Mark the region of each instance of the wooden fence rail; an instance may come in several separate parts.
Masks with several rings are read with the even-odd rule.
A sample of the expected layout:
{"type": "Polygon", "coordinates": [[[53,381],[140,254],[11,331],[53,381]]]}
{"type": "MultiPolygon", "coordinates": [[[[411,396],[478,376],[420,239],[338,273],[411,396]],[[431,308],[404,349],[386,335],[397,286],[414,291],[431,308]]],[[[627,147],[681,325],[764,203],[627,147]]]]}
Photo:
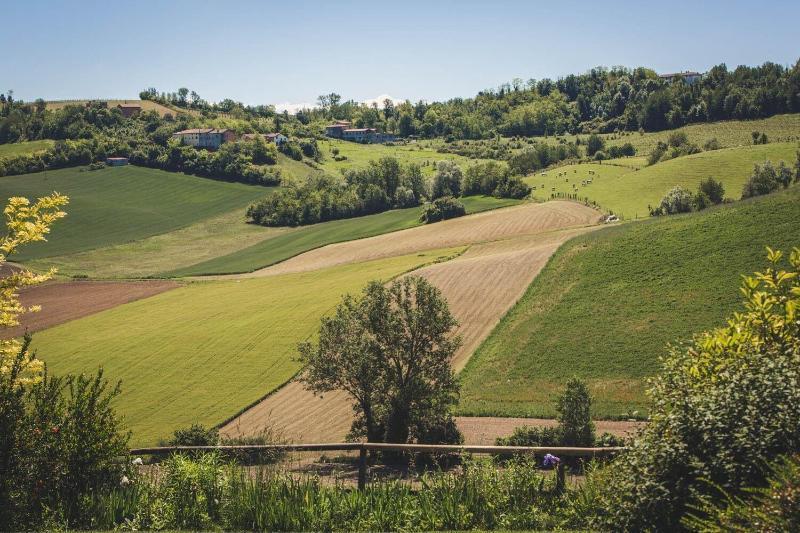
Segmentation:
{"type": "MultiPolygon", "coordinates": [[[[577,447],[548,447],[502,446],[440,445],[376,443],[329,443],[253,445],[207,446],[178,446],[139,448],[130,450],[130,455],[143,455],[162,456],[181,452],[224,451],[235,452],[282,451],[286,452],[297,451],[359,451],[358,489],[362,490],[366,487],[367,471],[367,452],[372,451],[391,451],[421,453],[461,453],[522,455],[526,454],[539,455],[551,454],[560,457],[595,458],[612,456],[625,448],[619,447],[601,447],[597,448],[577,447]]],[[[557,486],[562,490],[565,485],[565,469],[562,461],[557,468],[557,486]]]]}

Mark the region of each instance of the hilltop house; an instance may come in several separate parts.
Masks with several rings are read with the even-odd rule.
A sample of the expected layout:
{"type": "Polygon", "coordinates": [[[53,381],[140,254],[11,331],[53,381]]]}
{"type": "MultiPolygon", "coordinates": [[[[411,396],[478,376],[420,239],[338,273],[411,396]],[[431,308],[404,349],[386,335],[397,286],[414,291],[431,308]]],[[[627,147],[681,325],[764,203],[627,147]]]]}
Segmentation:
{"type": "Polygon", "coordinates": [[[686,84],[692,84],[698,81],[702,78],[702,74],[698,72],[692,71],[684,71],[686,72],[674,73],[660,74],[659,78],[666,81],[670,81],[676,77],[681,77],[686,84]]]}
{"type": "Polygon", "coordinates": [[[117,107],[120,110],[124,117],[129,118],[138,115],[142,110],[141,105],[135,104],[118,104],[117,107]]]}
{"type": "Polygon", "coordinates": [[[260,134],[256,133],[249,133],[241,135],[241,140],[251,140],[256,138],[259,136],[263,137],[267,142],[270,142],[280,146],[287,142],[288,142],[288,137],[279,133],[260,134]]]}
{"type": "Polygon", "coordinates": [[[380,132],[374,128],[351,128],[352,124],[348,121],[338,121],[326,127],[326,135],[333,138],[364,143],[380,143],[395,141],[395,136],[391,134],[380,132]]]}
{"type": "Polygon", "coordinates": [[[173,134],[172,137],[180,140],[183,144],[193,146],[196,148],[203,148],[218,149],[222,143],[234,141],[237,137],[232,130],[226,129],[202,128],[195,128],[180,131],[173,134]]]}

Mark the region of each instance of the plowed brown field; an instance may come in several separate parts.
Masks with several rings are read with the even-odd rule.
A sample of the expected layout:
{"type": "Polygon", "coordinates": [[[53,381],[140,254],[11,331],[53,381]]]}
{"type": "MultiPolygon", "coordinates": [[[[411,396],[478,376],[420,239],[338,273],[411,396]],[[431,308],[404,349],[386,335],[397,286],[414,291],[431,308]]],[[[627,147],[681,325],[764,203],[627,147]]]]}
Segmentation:
{"type": "Polygon", "coordinates": [[[176,281],[148,280],[146,281],[112,282],[89,281],[53,282],[28,288],[20,292],[20,300],[24,306],[41,305],[42,308],[40,312],[23,314],[20,326],[3,330],[0,334],[5,338],[23,335],[26,330],[34,332],[105,310],[130,302],[151,296],[179,286],[176,281]]]}

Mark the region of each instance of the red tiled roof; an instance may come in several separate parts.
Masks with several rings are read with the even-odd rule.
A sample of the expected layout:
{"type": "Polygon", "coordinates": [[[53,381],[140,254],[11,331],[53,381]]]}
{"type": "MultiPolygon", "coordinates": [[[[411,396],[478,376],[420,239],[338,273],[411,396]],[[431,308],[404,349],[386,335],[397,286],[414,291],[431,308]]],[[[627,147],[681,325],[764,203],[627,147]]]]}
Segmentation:
{"type": "Polygon", "coordinates": [[[176,132],[172,135],[195,134],[207,134],[214,133],[221,134],[230,130],[226,129],[204,128],[195,128],[193,129],[188,129],[176,132]]]}

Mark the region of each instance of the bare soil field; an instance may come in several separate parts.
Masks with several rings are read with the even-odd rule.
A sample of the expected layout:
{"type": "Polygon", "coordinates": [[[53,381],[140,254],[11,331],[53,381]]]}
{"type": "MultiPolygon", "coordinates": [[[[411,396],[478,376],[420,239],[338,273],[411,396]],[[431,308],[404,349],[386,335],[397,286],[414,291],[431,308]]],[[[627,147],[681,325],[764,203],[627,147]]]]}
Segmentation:
{"type": "Polygon", "coordinates": [[[218,277],[218,279],[259,277],[298,272],[311,271],[348,263],[355,263],[409,254],[420,251],[500,240],[518,236],[537,234],[551,230],[590,225],[596,223],[600,216],[598,212],[579,203],[564,201],[553,201],[542,204],[529,203],[518,206],[495,210],[368,238],[329,245],[302,254],[272,266],[251,273],[218,277]]]}
{"type": "Polygon", "coordinates": [[[41,330],[66,322],[115,307],[123,304],[155,295],[179,286],[178,282],[161,280],[148,280],[144,281],[110,282],[81,281],[61,282],[51,282],[25,289],[20,294],[20,300],[24,306],[41,305],[42,308],[40,312],[23,314],[20,326],[2,331],[3,338],[10,338],[23,335],[26,330],[33,332],[41,330]]]}
{"type": "MultiPolygon", "coordinates": [[[[507,238],[474,244],[463,254],[455,259],[416,270],[412,274],[424,276],[441,290],[460,325],[458,331],[464,342],[452,361],[456,371],[461,370],[473,352],[492,330],[500,319],[524,293],[527,287],[562,243],[578,234],[593,230],[600,226],[582,226],[564,230],[518,235],[507,238]]],[[[319,397],[307,391],[296,381],[292,381],[224,426],[222,432],[229,435],[247,435],[257,433],[265,426],[275,427],[293,441],[320,442],[342,440],[349,429],[352,419],[352,410],[346,395],[340,392],[332,393],[319,397]]],[[[535,210],[536,216],[530,216],[530,211],[515,208],[505,211],[514,211],[524,219],[536,218],[541,212],[535,210]]],[[[578,216],[590,221],[596,219],[598,212],[583,213],[578,210],[578,216]]],[[[568,225],[573,219],[566,218],[564,224],[568,225]]],[[[393,234],[398,237],[406,231],[393,234]]]]}

